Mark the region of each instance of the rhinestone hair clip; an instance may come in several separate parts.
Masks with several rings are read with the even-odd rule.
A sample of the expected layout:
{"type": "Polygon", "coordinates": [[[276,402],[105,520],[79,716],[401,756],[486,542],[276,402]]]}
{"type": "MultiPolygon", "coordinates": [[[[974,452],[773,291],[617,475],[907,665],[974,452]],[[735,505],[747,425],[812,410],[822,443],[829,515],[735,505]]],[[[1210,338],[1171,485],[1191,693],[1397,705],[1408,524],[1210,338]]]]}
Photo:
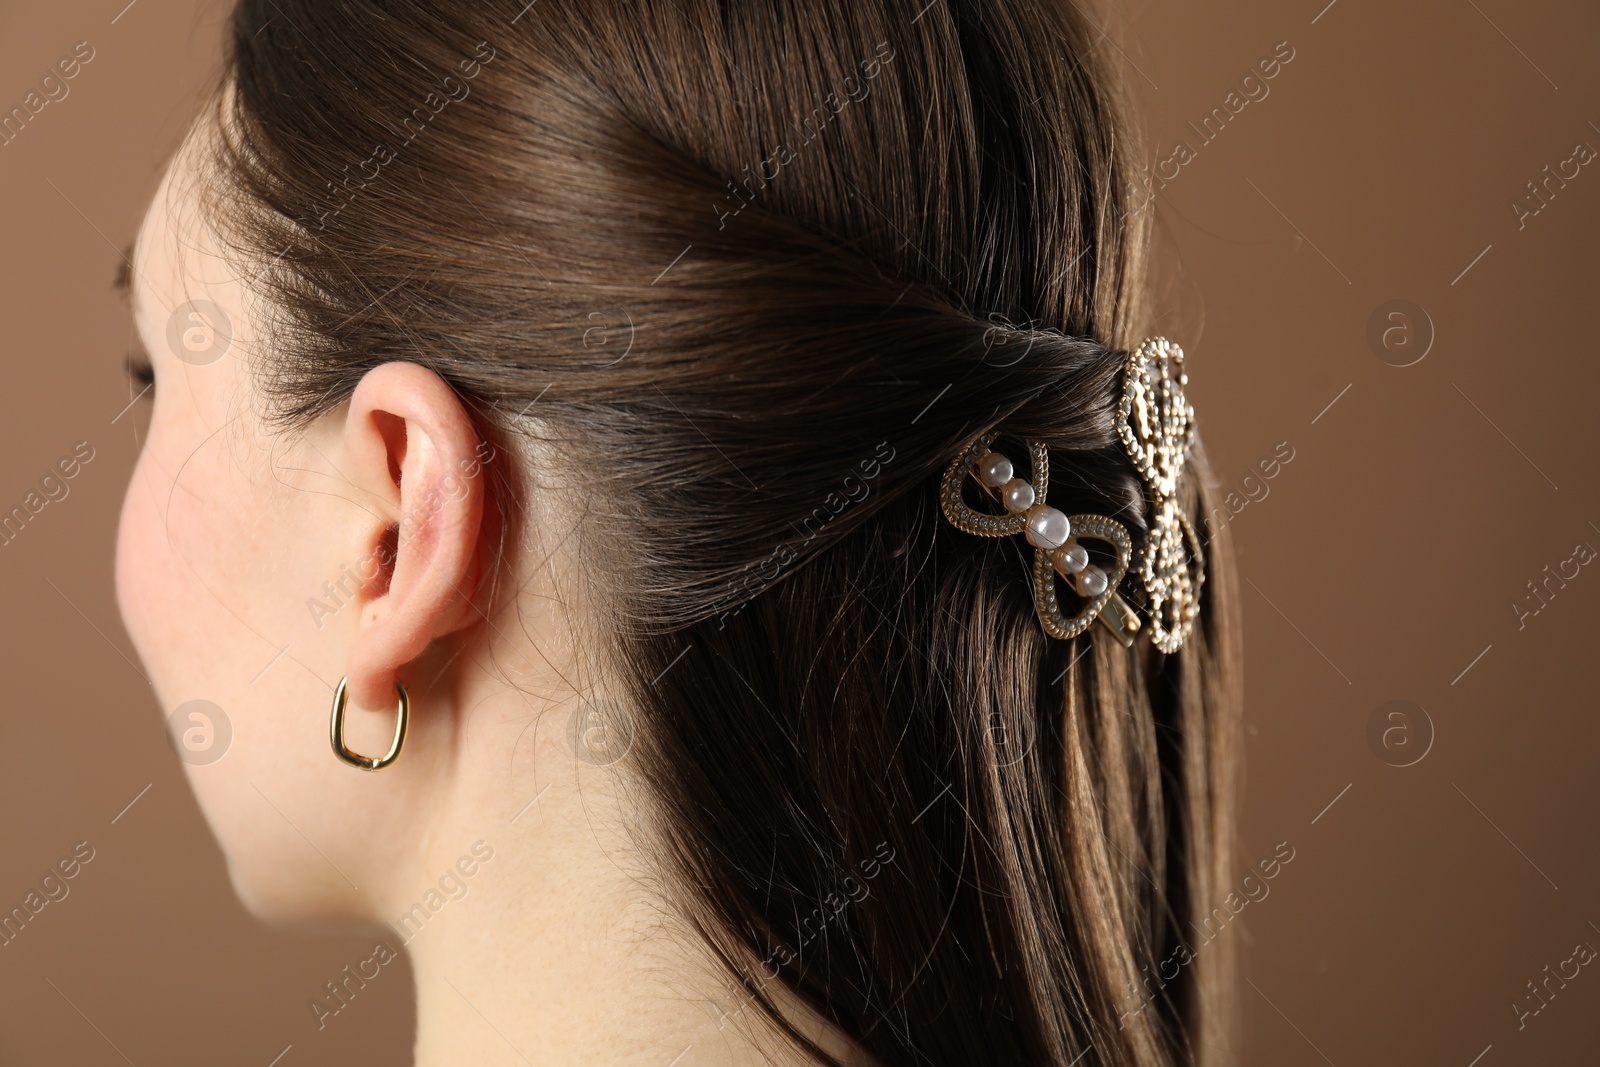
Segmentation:
{"type": "MultiPolygon", "coordinates": [[[[941,508],[948,521],[966,533],[994,537],[1023,533],[1035,549],[1033,576],[1036,609],[1046,633],[1064,639],[1079,635],[1098,618],[1125,647],[1145,624],[1118,591],[1134,562],[1134,545],[1126,527],[1106,516],[1090,514],[1067,515],[1048,505],[1049,455],[1044,442],[1029,442],[1031,480],[1018,477],[1011,459],[990,449],[1000,432],[993,430],[974,439],[947,469],[940,485],[941,508]],[[1001,515],[974,511],[962,497],[968,475],[1005,509],[1001,515]],[[1063,613],[1056,575],[1066,580],[1079,604],[1073,615],[1063,613]],[[1085,539],[1101,547],[1094,556],[1082,543],[1085,539]]],[[[1183,393],[1187,381],[1181,348],[1164,338],[1150,338],[1129,355],[1115,422],[1119,436],[1147,488],[1153,520],[1136,571],[1153,645],[1166,654],[1181,649],[1198,614],[1204,574],[1202,545],[1178,498],[1185,461],[1194,438],[1194,411],[1183,393]]]]}

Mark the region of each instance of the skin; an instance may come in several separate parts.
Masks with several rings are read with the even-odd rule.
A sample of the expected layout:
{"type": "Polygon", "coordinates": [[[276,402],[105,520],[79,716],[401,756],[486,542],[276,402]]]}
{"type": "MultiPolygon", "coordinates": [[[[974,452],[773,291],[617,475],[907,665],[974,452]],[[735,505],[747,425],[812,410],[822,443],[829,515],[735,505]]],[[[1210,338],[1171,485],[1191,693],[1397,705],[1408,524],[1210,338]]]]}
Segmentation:
{"type": "MultiPolygon", "coordinates": [[[[607,766],[576,758],[569,731],[575,708],[607,692],[598,623],[586,615],[573,529],[577,491],[525,449],[496,455],[529,488],[526,527],[503,567],[498,604],[487,596],[502,506],[473,462],[484,454],[462,399],[438,376],[415,363],[389,362],[366,373],[351,399],[300,436],[269,430],[250,363],[273,358],[257,327],[265,308],[195,209],[197,129],[169,167],[140,228],[133,256],[133,317],[156,376],[150,428],[126,493],[116,549],[116,592],[123,620],[154,687],[162,716],[193,698],[214,702],[231,723],[232,741],[220,760],[183,766],[242,902],[266,922],[361,927],[411,956],[419,1005],[415,1063],[708,1065],[805,1062],[756,1021],[741,992],[674,917],[652,875],[637,792],[626,789],[627,758],[607,766]],[[350,687],[347,745],[361,754],[383,754],[393,733],[397,678],[410,689],[412,716],[403,753],[391,768],[371,773],[337,761],[328,743],[331,700],[341,676],[350,687]],[[196,298],[214,302],[232,329],[223,357],[198,366],[168,344],[168,319],[196,298]],[[377,547],[392,529],[399,538],[393,561],[319,618],[307,605],[346,569],[371,569],[377,547]],[[422,927],[388,928],[421,902],[427,917],[422,927]]],[[[796,1012],[801,1027],[841,1050],[816,1019],[796,1012]]]]}

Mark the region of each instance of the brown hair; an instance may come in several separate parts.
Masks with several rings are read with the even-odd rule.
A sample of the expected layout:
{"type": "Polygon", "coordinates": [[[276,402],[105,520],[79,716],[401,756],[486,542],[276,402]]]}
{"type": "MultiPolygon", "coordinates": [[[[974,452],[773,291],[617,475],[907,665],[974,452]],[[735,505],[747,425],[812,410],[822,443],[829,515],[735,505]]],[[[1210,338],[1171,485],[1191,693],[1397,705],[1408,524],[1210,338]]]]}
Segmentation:
{"type": "MultiPolygon", "coordinates": [[[[486,440],[530,439],[589,486],[580,538],[636,740],[620,767],[648,789],[659,858],[681,913],[766,1012],[822,1062],[836,1063],[786,1025],[767,988],[778,980],[885,1064],[1214,1064],[1231,1057],[1231,943],[1192,949],[1186,933],[1223,895],[1229,869],[1237,755],[1232,580],[1224,547],[1208,544],[1203,617],[1181,653],[1122,648],[1097,626],[1069,642],[1046,637],[1035,614],[1023,539],[971,537],[941,519],[938,476],[969,439],[991,427],[1019,461],[1030,439],[1049,443],[1055,507],[1114,515],[1142,537],[1149,506],[1112,426],[1125,351],[1140,338],[1145,214],[1135,208],[1127,119],[1093,27],[1068,5],[1047,0],[765,0],[567,0],[561,4],[244,0],[233,14],[213,221],[255,265],[270,314],[270,350],[255,367],[278,426],[293,432],[343,403],[366,370],[396,359],[431,367],[467,400],[486,440]]],[[[1202,515],[1204,460],[1193,456],[1186,507],[1202,515]]],[[[495,489],[517,501],[522,469],[495,489]]]]}

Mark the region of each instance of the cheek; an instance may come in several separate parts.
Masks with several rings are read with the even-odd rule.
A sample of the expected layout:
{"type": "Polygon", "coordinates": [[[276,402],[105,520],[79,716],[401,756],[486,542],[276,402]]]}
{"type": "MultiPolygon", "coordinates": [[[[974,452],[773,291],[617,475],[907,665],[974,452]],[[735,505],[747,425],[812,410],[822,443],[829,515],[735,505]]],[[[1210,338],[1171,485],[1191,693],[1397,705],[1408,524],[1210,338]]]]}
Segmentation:
{"type": "MultiPolygon", "coordinates": [[[[168,729],[167,718],[189,701],[205,701],[220,710],[226,746],[214,760],[206,761],[207,751],[184,752],[182,724],[177,728],[177,755],[208,821],[224,845],[253,837],[250,800],[260,801],[246,783],[252,779],[272,788],[258,766],[266,757],[261,719],[274,694],[266,680],[251,684],[274,653],[269,634],[258,635],[238,608],[251,600],[250,582],[259,581],[260,567],[252,567],[228,526],[251,518],[252,508],[228,478],[225,447],[218,439],[185,433],[183,425],[163,425],[157,416],[131,477],[123,501],[116,546],[115,585],[120,613],[154,693],[160,729],[168,729]]],[[[150,715],[149,709],[137,703],[137,714],[150,715]]]]}
{"type": "MultiPolygon", "coordinates": [[[[236,624],[219,597],[230,594],[206,573],[224,562],[192,550],[213,540],[205,511],[189,503],[194,486],[184,487],[205,467],[172,462],[172,435],[154,424],[126,488],[119,524],[115,558],[115,586],[119,610],[143,671],[150,679],[159,722],[153,728],[169,730],[168,717],[190,701],[203,700],[220,709],[220,717],[205,713],[212,730],[205,740],[225,747],[190,750],[183,744],[187,734],[182,722],[168,736],[178,739],[174,748],[206,817],[220,837],[238,835],[237,817],[228,818],[227,778],[216,771],[238,765],[246,751],[252,715],[235,680],[246,670],[236,624]],[[215,761],[204,761],[215,751],[215,761]]],[[[141,702],[131,706],[139,715],[151,714],[141,702]]]]}
{"type": "Polygon", "coordinates": [[[272,602],[270,506],[259,498],[248,451],[235,448],[225,435],[181,417],[163,418],[159,409],[126,490],[119,526],[116,557],[116,591],[123,619],[164,702],[213,697],[211,690],[229,689],[240,672],[253,676],[270,653],[274,636],[261,617],[261,606],[272,602]]]}
{"type": "Polygon", "coordinates": [[[116,553],[116,591],[123,618],[161,696],[188,700],[194,680],[186,669],[227,659],[228,633],[214,628],[228,603],[236,599],[232,585],[241,571],[228,554],[228,538],[218,526],[225,516],[237,514],[241,504],[214,475],[217,462],[207,454],[219,448],[215,442],[181,440],[181,434],[154,421],[123,498],[116,553]],[[202,647],[207,650],[204,658],[193,653],[202,647]]]}
{"type": "Polygon", "coordinates": [[[183,612],[173,565],[174,558],[162,525],[160,501],[164,495],[147,449],[140,456],[125,492],[119,523],[115,557],[115,589],[119,611],[139,657],[163,705],[175,696],[169,668],[172,650],[162,638],[172,632],[173,623],[183,612]]]}

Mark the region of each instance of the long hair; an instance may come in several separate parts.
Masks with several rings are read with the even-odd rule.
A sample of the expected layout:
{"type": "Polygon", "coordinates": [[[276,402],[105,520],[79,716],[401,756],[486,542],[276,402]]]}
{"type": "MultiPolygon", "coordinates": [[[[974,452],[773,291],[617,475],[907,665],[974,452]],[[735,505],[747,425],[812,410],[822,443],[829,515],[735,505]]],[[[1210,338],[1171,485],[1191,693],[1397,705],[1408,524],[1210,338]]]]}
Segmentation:
{"type": "MultiPolygon", "coordinates": [[[[937,481],[968,440],[993,428],[1014,458],[1033,440],[1049,444],[1055,507],[1114,515],[1141,539],[1150,507],[1112,423],[1125,354],[1140,338],[1145,266],[1128,119],[1095,24],[1054,0],[576,0],[471,4],[431,0],[243,0],[235,11],[218,110],[212,222],[253,265],[269,328],[252,366],[279,430],[292,433],[339,407],[368,369],[398,359],[431,367],[465,398],[485,440],[523,443],[522,462],[559,468],[586,488],[577,539],[607,641],[602,654],[632,746],[616,768],[648,797],[655,857],[676,911],[761,1011],[822,1063],[837,1063],[789,1024],[774,988],[801,998],[883,1064],[1177,1065],[1227,1062],[1233,1013],[1229,940],[1195,949],[1187,935],[1226,891],[1237,775],[1234,591],[1225,544],[1208,543],[1202,619],[1180,653],[1122,647],[1098,626],[1067,642],[1045,636],[1036,618],[1023,539],[969,537],[941,519],[937,481]]],[[[1203,457],[1193,455],[1185,505],[1206,515],[1203,457]]],[[[518,476],[496,488],[519,501],[518,476]]]]}

